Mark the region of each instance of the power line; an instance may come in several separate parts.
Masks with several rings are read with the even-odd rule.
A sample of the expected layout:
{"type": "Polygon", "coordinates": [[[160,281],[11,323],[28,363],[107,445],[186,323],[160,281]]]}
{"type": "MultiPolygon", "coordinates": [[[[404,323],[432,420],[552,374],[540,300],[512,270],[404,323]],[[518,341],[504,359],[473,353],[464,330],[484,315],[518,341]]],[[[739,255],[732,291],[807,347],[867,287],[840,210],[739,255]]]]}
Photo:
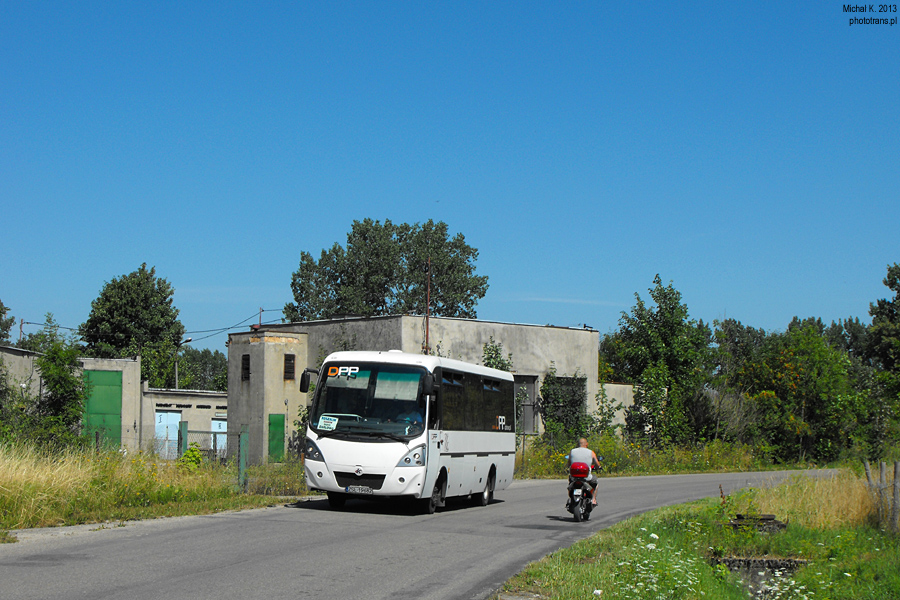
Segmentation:
{"type": "MultiPolygon", "coordinates": [[[[247,322],[260,317],[261,313],[272,312],[280,312],[280,309],[261,309],[250,316],[230,326],[214,329],[185,331],[185,335],[192,334],[192,335],[208,333],[209,335],[194,339],[194,342],[200,341],[239,328],[247,322]]],[[[21,320],[21,325],[33,325],[41,327],[47,327],[47,322],[41,323],[21,320]]],[[[61,329],[74,332],[78,332],[80,328],[74,328],[58,325],[51,325],[55,329],[61,329]]],[[[266,320],[263,324],[270,324],[279,323],[281,319],[266,320]]],[[[111,337],[116,334],[102,334],[103,338],[107,336],[111,337]]]]}

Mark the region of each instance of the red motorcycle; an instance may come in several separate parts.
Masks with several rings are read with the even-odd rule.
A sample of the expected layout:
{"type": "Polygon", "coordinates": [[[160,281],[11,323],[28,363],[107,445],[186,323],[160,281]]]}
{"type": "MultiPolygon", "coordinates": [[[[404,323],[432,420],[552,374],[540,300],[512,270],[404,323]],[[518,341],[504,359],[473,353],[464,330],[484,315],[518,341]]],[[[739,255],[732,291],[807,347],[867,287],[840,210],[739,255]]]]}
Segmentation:
{"type": "Polygon", "coordinates": [[[569,498],[566,505],[566,509],[573,514],[574,520],[578,522],[589,520],[593,505],[593,492],[589,480],[592,471],[587,463],[577,462],[571,465],[569,470],[570,480],[568,487],[568,494],[569,498]]]}

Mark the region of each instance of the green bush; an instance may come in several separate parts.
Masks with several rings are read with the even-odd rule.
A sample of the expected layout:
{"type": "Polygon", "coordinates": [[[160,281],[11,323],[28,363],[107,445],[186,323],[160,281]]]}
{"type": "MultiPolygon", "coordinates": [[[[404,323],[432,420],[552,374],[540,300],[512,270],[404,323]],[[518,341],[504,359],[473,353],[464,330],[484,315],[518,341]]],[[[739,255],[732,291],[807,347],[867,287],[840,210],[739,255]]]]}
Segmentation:
{"type": "Polygon", "coordinates": [[[201,466],[203,459],[203,455],[197,443],[195,442],[191,442],[188,449],[184,453],[177,461],[180,467],[190,472],[194,472],[201,466]]]}

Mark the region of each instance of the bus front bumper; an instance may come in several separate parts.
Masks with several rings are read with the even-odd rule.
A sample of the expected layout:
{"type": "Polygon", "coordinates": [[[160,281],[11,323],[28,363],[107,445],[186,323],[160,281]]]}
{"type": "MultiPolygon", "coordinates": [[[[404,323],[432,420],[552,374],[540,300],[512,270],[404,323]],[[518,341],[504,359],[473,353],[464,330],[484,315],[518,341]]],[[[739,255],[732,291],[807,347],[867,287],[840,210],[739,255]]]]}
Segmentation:
{"type": "Polygon", "coordinates": [[[422,497],[425,474],[425,467],[395,467],[386,475],[358,465],[327,464],[323,462],[306,460],[304,467],[307,485],[312,490],[347,493],[362,496],[411,496],[417,498],[422,497]]]}

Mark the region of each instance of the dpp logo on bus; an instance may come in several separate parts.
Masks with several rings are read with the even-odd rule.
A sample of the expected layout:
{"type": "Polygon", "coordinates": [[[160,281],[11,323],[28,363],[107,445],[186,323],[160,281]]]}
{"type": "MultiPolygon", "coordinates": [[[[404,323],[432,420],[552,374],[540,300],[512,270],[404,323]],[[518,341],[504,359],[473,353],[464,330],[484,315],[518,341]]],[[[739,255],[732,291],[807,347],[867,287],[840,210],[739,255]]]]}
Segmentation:
{"type": "Polygon", "coordinates": [[[341,376],[352,377],[356,378],[356,375],[359,371],[359,367],[343,366],[332,366],[328,368],[327,376],[330,377],[341,376]]]}

